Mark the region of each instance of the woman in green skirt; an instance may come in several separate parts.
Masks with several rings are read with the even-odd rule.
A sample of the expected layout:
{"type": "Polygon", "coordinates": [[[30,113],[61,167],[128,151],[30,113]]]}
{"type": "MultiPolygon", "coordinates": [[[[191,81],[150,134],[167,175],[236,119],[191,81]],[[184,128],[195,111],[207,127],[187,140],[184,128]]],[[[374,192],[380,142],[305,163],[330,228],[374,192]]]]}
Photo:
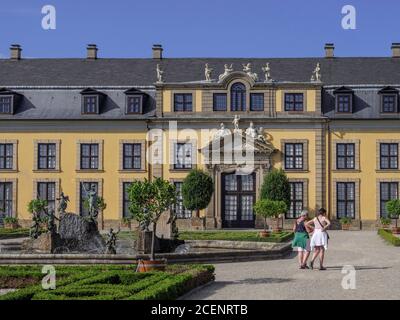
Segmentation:
{"type": "Polygon", "coordinates": [[[307,260],[310,254],[310,244],[308,231],[305,225],[306,220],[308,215],[307,211],[303,210],[298,218],[295,222],[293,228],[294,233],[295,231],[294,238],[292,244],[293,250],[298,251],[298,255],[299,267],[301,269],[308,269],[307,260]]]}

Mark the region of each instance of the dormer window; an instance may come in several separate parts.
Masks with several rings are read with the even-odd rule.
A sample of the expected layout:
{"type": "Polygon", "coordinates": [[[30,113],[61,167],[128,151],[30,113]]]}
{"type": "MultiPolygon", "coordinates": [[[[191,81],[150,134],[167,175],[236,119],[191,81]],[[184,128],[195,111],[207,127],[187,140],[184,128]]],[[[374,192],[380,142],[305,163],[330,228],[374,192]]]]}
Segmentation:
{"type": "Polygon", "coordinates": [[[392,87],[386,87],[379,91],[379,93],[381,97],[381,113],[397,113],[398,111],[398,90],[392,87]]]}
{"type": "Polygon", "coordinates": [[[5,88],[1,88],[0,91],[0,115],[10,115],[14,114],[16,106],[17,106],[19,101],[22,96],[19,94],[15,92],[5,88]]]}
{"type": "Polygon", "coordinates": [[[147,100],[147,95],[146,93],[135,88],[131,88],[131,89],[125,91],[126,99],[126,103],[125,114],[129,115],[134,114],[142,114],[144,109],[145,103],[147,100]]]}
{"type": "Polygon", "coordinates": [[[127,102],[126,113],[129,114],[141,114],[142,112],[142,96],[136,95],[130,95],[128,96],[127,97],[127,102]]]}
{"type": "Polygon", "coordinates": [[[352,113],[353,111],[353,92],[354,91],[349,88],[345,87],[337,88],[334,92],[336,103],[336,112],[339,113],[352,113]]]}
{"type": "Polygon", "coordinates": [[[82,98],[82,114],[88,114],[86,115],[95,114],[99,114],[100,112],[100,107],[102,103],[105,96],[102,92],[97,91],[93,89],[87,88],[89,89],[86,89],[81,92],[82,98]]]}
{"type": "Polygon", "coordinates": [[[338,94],[337,97],[337,112],[344,113],[350,113],[351,111],[351,95],[349,94],[338,94]]]}
{"type": "Polygon", "coordinates": [[[83,99],[83,113],[86,114],[98,114],[98,97],[96,96],[84,96],[83,99]]]}
{"type": "Polygon", "coordinates": [[[0,114],[12,114],[13,106],[13,97],[11,96],[0,96],[0,114]]]}

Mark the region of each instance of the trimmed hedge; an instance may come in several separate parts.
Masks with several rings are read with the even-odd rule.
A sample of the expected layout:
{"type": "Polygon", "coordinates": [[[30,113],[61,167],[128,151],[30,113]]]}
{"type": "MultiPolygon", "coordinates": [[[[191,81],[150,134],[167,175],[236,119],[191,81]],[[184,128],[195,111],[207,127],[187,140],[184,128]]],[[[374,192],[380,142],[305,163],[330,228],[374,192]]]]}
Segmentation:
{"type": "Polygon", "coordinates": [[[210,231],[204,232],[194,231],[188,232],[182,232],[178,235],[180,240],[216,240],[239,241],[247,241],[266,242],[270,242],[279,243],[288,241],[293,238],[293,232],[284,231],[275,233],[271,233],[269,237],[260,237],[258,232],[248,231],[210,231]]]}
{"type": "Polygon", "coordinates": [[[25,228],[11,229],[0,228],[0,240],[4,239],[8,239],[25,237],[29,237],[29,229],[25,228]]]}
{"type": "Polygon", "coordinates": [[[40,283],[43,275],[39,266],[26,266],[0,267],[0,288],[2,279],[9,277],[20,278],[28,277],[38,279],[36,283],[25,288],[0,296],[0,300],[148,300],[157,299],[168,300],[175,299],[193,289],[214,279],[214,267],[209,265],[190,265],[168,266],[165,272],[134,273],[136,266],[113,266],[64,266],[56,267],[57,281],[55,290],[43,290],[40,283]]]}
{"type": "Polygon", "coordinates": [[[379,235],[385,240],[391,244],[395,246],[400,246],[400,238],[393,235],[391,231],[383,229],[379,229],[378,231],[378,235],[379,235]]]}

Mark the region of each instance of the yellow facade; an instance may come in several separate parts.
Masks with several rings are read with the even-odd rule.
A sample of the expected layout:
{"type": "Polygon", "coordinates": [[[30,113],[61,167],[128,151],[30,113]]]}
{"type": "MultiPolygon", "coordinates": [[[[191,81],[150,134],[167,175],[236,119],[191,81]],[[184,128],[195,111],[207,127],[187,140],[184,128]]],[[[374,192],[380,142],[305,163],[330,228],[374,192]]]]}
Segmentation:
{"type": "MultiPolygon", "coordinates": [[[[191,142],[193,149],[192,160],[193,166],[212,173],[216,186],[214,198],[208,209],[201,211],[200,216],[212,222],[200,223],[200,227],[221,228],[223,194],[221,181],[224,169],[216,172],[205,165],[205,156],[202,151],[210,142],[222,123],[231,131],[234,115],[240,115],[239,125],[243,132],[254,122],[255,126],[262,127],[265,144],[271,146],[271,159],[260,159],[265,162],[256,171],[256,193],[258,197],[264,173],[272,168],[284,168],[290,181],[302,183],[304,188],[302,195],[303,207],[313,213],[322,206],[327,208],[329,216],[334,220],[338,220],[336,213],[336,182],[349,181],[356,184],[355,207],[355,220],[367,227],[373,227],[379,219],[379,182],[398,179],[399,170],[380,170],[379,165],[379,142],[399,140],[400,134],[394,130],[364,129],[356,127],[361,123],[354,120],[354,126],[344,125],[324,117],[321,99],[322,85],[313,83],[279,84],[256,84],[245,74],[240,72],[215,87],[201,84],[164,84],[156,86],[157,113],[155,118],[127,121],[120,127],[118,123],[111,125],[100,119],[94,121],[96,129],[83,125],[68,129],[67,121],[60,127],[50,121],[43,125],[43,130],[8,129],[1,133],[1,141],[17,141],[16,170],[0,170],[0,181],[16,181],[15,214],[23,224],[31,219],[26,209],[28,202],[37,196],[36,182],[48,181],[57,183],[56,197],[61,191],[70,197],[69,211],[78,213],[80,201],[79,190],[81,181],[94,181],[99,183],[99,193],[105,200],[107,207],[101,216],[103,226],[119,224],[122,218],[122,183],[159,176],[172,182],[181,182],[191,169],[176,169],[172,167],[175,143],[191,142]],[[145,163],[140,170],[125,170],[121,168],[123,143],[135,141],[141,143],[145,152],[141,157],[148,157],[153,144],[148,135],[153,128],[163,131],[162,166],[145,163]],[[263,111],[257,111],[213,111],[212,98],[214,93],[227,93],[227,106],[230,106],[230,92],[232,85],[238,82],[242,83],[246,89],[245,104],[250,105],[251,93],[263,94],[263,111]],[[37,158],[37,144],[41,141],[59,141],[58,170],[35,170],[37,158]],[[93,141],[101,145],[99,170],[80,170],[79,144],[93,141]],[[356,167],[350,170],[336,169],[336,144],[345,142],[356,145],[356,167]],[[299,169],[289,169],[284,166],[285,143],[302,145],[303,168],[299,169]],[[285,111],[285,97],[286,93],[302,93],[304,104],[302,111],[285,111]],[[190,94],[193,108],[190,112],[174,111],[174,94],[190,94]]],[[[181,221],[182,227],[193,228],[190,222],[181,221]]],[[[32,124],[27,120],[27,129],[32,124]]],[[[293,222],[287,219],[287,226],[293,222]]]]}

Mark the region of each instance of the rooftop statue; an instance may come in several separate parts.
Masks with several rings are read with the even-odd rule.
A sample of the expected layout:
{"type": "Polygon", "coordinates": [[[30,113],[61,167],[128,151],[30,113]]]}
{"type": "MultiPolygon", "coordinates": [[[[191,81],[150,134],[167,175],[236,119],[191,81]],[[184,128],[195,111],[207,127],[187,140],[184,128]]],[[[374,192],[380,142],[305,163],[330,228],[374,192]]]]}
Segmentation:
{"type": "Polygon", "coordinates": [[[257,131],[254,126],[253,122],[250,122],[250,124],[249,128],[246,129],[245,134],[253,138],[254,139],[256,139],[258,134],[257,131]]]}
{"type": "Polygon", "coordinates": [[[239,127],[240,116],[236,115],[235,114],[234,120],[232,122],[234,126],[234,133],[240,133],[241,135],[242,131],[239,127]]]}
{"type": "Polygon", "coordinates": [[[223,137],[231,134],[230,130],[225,128],[224,122],[220,124],[220,129],[215,133],[213,139],[216,139],[223,138],[223,137]]]}
{"type": "Polygon", "coordinates": [[[224,67],[224,73],[219,75],[219,81],[220,81],[227,76],[232,72],[233,72],[233,65],[232,63],[229,67],[228,64],[225,64],[224,67]]]}
{"type": "Polygon", "coordinates": [[[265,82],[271,82],[272,80],[271,76],[270,75],[270,70],[269,63],[268,61],[264,67],[262,67],[262,71],[264,72],[265,78],[265,82]]]}
{"type": "Polygon", "coordinates": [[[157,64],[156,73],[157,71],[157,83],[161,83],[165,82],[163,80],[163,75],[164,71],[162,71],[159,64],[157,64]]]}
{"type": "Polygon", "coordinates": [[[316,82],[320,82],[321,80],[321,76],[320,69],[321,71],[320,64],[321,63],[317,63],[316,67],[313,72],[311,79],[311,81],[316,82]]]}
{"type": "Polygon", "coordinates": [[[205,66],[205,78],[207,82],[211,82],[212,81],[211,76],[211,74],[213,70],[214,69],[210,68],[208,63],[206,63],[205,66]]]}
{"type": "Polygon", "coordinates": [[[243,71],[255,81],[258,81],[258,75],[255,73],[251,71],[251,63],[246,63],[248,64],[243,64],[243,71]]]}

